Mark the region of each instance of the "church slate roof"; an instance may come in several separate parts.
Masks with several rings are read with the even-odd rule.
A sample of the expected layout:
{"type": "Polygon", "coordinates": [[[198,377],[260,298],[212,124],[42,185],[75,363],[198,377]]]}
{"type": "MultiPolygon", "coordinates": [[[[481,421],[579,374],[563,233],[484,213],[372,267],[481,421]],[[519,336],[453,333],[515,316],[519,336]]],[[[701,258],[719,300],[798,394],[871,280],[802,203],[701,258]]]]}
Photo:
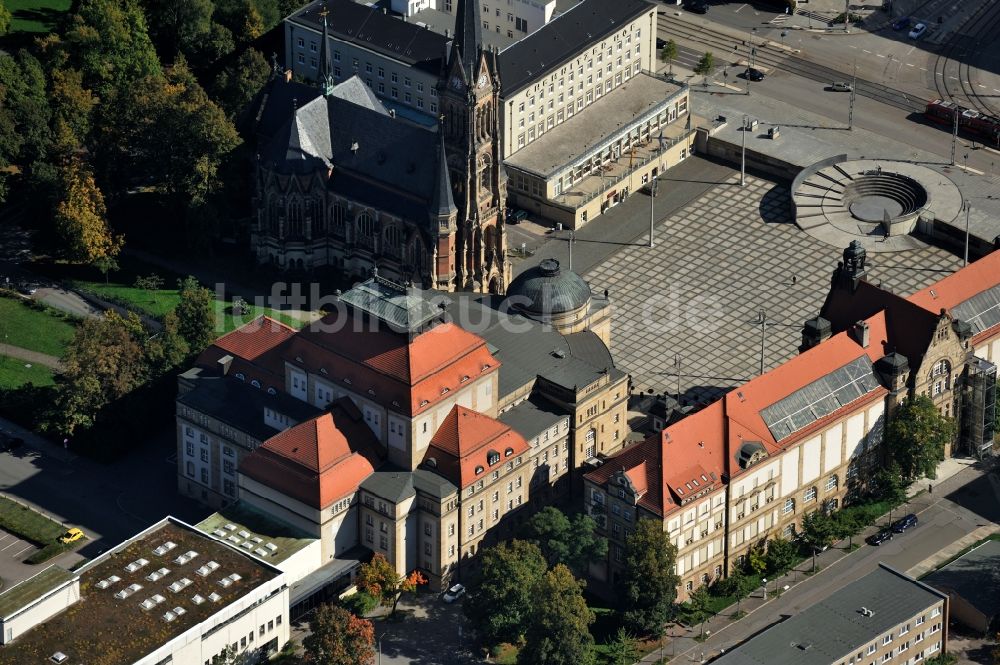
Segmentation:
{"type": "Polygon", "coordinates": [[[478,6],[478,0],[458,0],[453,47],[458,49],[462,62],[462,69],[470,85],[476,79],[479,51],[483,43],[478,6]]]}
{"type": "Polygon", "coordinates": [[[378,6],[369,6],[349,0],[316,0],[293,14],[287,20],[292,23],[305,26],[317,32],[322,31],[322,20],[320,12],[325,4],[329,12],[329,31],[332,36],[340,40],[400,61],[416,68],[436,74],[440,72],[448,40],[445,36],[386,13],[378,6]]]}
{"type": "Polygon", "coordinates": [[[584,50],[587,45],[598,42],[647,11],[654,11],[654,5],[646,0],[585,0],[528,36],[500,52],[498,60],[499,73],[502,86],[502,96],[507,97],[555,70],[584,50]]]}
{"type": "Polygon", "coordinates": [[[318,97],[291,112],[260,154],[263,165],[283,173],[303,173],[332,167],[331,188],[347,197],[411,220],[426,222],[428,212],[437,213],[439,191],[438,168],[422,168],[422,156],[439,152],[439,136],[436,131],[393,117],[356,76],[336,86],[330,97],[318,97]]]}

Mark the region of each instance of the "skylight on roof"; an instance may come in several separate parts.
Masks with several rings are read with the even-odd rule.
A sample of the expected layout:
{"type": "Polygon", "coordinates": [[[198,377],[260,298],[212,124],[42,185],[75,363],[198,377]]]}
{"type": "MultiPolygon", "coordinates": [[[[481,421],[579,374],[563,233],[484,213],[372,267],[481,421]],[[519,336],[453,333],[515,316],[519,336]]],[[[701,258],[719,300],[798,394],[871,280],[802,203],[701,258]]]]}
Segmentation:
{"type": "Polygon", "coordinates": [[[783,399],[760,411],[761,416],[776,441],[780,441],[846,405],[876,390],[879,385],[873,374],[871,364],[867,357],[862,356],[800,389],[783,399]]]}
{"type": "Polygon", "coordinates": [[[1000,324],[1000,284],[973,296],[952,308],[952,313],[955,318],[969,323],[972,328],[973,334],[977,334],[1000,324]]]}

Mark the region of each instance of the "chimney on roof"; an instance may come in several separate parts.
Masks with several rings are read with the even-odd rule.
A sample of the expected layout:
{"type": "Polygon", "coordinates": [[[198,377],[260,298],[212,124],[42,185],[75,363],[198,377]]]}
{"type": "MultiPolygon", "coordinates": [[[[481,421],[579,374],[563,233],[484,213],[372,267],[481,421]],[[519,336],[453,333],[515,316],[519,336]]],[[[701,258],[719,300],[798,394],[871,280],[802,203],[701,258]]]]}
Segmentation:
{"type": "Polygon", "coordinates": [[[220,358],[217,362],[217,366],[219,370],[219,375],[223,377],[227,376],[233,360],[233,356],[228,354],[220,358]]]}
{"type": "Polygon", "coordinates": [[[799,348],[801,353],[816,346],[827,339],[832,335],[832,327],[831,322],[824,318],[819,316],[808,320],[804,323],[802,334],[802,342],[799,348]]]}
{"type": "Polygon", "coordinates": [[[870,340],[870,334],[869,327],[866,321],[858,321],[853,326],[851,330],[851,335],[858,344],[864,348],[868,348],[870,340]]]}

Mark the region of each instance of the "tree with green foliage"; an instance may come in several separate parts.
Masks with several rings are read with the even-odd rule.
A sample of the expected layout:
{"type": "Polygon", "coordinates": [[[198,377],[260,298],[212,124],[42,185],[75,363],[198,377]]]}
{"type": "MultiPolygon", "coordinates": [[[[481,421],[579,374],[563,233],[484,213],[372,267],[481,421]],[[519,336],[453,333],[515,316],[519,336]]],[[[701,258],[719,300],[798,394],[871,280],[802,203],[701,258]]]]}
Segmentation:
{"type": "Polygon", "coordinates": [[[211,65],[236,49],[236,43],[232,31],[225,25],[213,20],[210,25],[208,33],[202,37],[196,49],[186,56],[193,66],[200,71],[208,70],[211,65]]]}
{"type": "Polygon", "coordinates": [[[216,339],[215,311],[212,292],[200,285],[194,277],[190,276],[178,281],[180,301],[175,310],[178,320],[180,334],[187,343],[192,353],[199,353],[210,345],[216,339]]]}
{"type": "Polygon", "coordinates": [[[151,375],[155,377],[162,375],[181,365],[189,357],[189,347],[187,342],[180,333],[179,319],[176,312],[172,311],[165,314],[162,330],[156,334],[149,337],[145,344],[145,353],[151,375]]]}
{"type": "Polygon", "coordinates": [[[711,605],[712,599],[708,589],[707,585],[702,585],[696,589],[691,593],[687,602],[687,611],[692,620],[697,623],[701,624],[701,638],[704,639],[704,624],[711,616],[711,605]]]}
{"type": "Polygon", "coordinates": [[[627,628],[636,634],[647,635],[660,635],[664,625],[670,617],[677,594],[677,587],[680,581],[675,572],[676,548],[665,533],[661,521],[643,518],[639,520],[635,530],[626,540],[624,549],[623,570],[617,589],[623,620],[627,628]]]}
{"type": "Polygon", "coordinates": [[[781,575],[785,573],[795,564],[798,548],[790,541],[780,537],[768,541],[765,558],[767,566],[767,572],[773,575],[781,575]]]}
{"type": "Polygon", "coordinates": [[[550,566],[562,563],[566,565],[578,576],[583,577],[587,572],[590,562],[604,559],[607,555],[607,540],[596,533],[597,526],[593,518],[583,513],[576,513],[570,518],[557,508],[548,505],[530,518],[521,529],[521,537],[538,545],[550,566]]]}
{"type": "Polygon", "coordinates": [[[877,497],[888,502],[894,506],[904,502],[907,496],[907,491],[912,482],[905,479],[898,463],[894,461],[890,461],[887,466],[879,468],[874,475],[873,481],[874,493],[877,497]]]}
{"type": "Polygon", "coordinates": [[[211,665],[250,665],[252,662],[252,653],[248,651],[240,653],[235,646],[229,645],[219,654],[212,657],[211,661],[211,665]]]}
{"type": "Polygon", "coordinates": [[[85,87],[95,91],[103,104],[118,101],[136,92],[135,85],[148,77],[158,75],[161,70],[160,63],[148,33],[145,15],[137,0],[80,0],[76,14],[69,19],[69,26],[61,42],[52,43],[68,61],[72,67],[81,70],[85,87]]]}
{"type": "Polygon", "coordinates": [[[238,58],[220,72],[216,78],[212,90],[214,99],[226,113],[233,122],[246,107],[254,96],[266,84],[271,72],[271,67],[261,52],[252,48],[247,48],[238,58]]]}
{"type": "Polygon", "coordinates": [[[152,273],[147,276],[137,276],[134,284],[135,288],[145,291],[150,294],[152,302],[156,303],[157,293],[162,287],[164,282],[162,277],[155,273],[152,273]]]}
{"type": "Polygon", "coordinates": [[[374,645],[374,627],[370,621],[357,617],[340,606],[324,604],[316,608],[309,621],[310,634],[303,639],[305,654],[304,662],[317,665],[373,665],[376,655],[374,645]]]}
{"type": "Polygon", "coordinates": [[[36,162],[45,158],[51,143],[51,132],[49,124],[51,112],[46,91],[46,79],[41,63],[26,50],[21,50],[15,56],[0,52],[0,204],[7,199],[8,191],[7,181],[11,173],[11,167],[22,172],[31,169],[36,162]]]}
{"type": "Polygon", "coordinates": [[[736,566],[726,578],[717,582],[717,588],[720,593],[736,597],[737,601],[737,613],[739,612],[740,602],[749,595],[756,585],[755,580],[747,575],[741,566],[736,566]]]}
{"type": "Polygon", "coordinates": [[[694,68],[694,73],[703,76],[703,85],[707,86],[707,78],[713,71],[715,66],[713,53],[709,51],[710,52],[705,52],[694,68]]]}
{"type": "Polygon", "coordinates": [[[660,55],[661,60],[668,63],[669,69],[669,75],[673,75],[672,63],[678,54],[677,44],[671,39],[669,39],[661,50],[660,55]]]}
{"type": "Polygon", "coordinates": [[[82,71],[70,68],[60,68],[50,71],[50,87],[49,100],[52,112],[53,133],[60,152],[65,155],[70,153],[83,145],[89,136],[91,124],[91,114],[98,101],[91,91],[84,86],[82,71]]]}
{"type": "Polygon", "coordinates": [[[63,194],[56,207],[54,218],[55,229],[60,238],[64,256],[73,261],[92,264],[96,261],[115,258],[122,249],[125,239],[112,233],[108,224],[103,194],[97,186],[89,169],[79,158],[70,158],[61,169],[63,194]]]}
{"type": "Polygon", "coordinates": [[[470,592],[468,600],[463,604],[463,610],[485,646],[494,647],[503,643],[516,643],[520,641],[537,600],[536,589],[546,571],[546,562],[537,545],[526,541],[514,540],[483,550],[480,555],[481,563],[481,584],[470,592]]]}
{"type": "Polygon", "coordinates": [[[408,575],[399,575],[385,556],[377,552],[370,561],[361,565],[358,572],[358,587],[378,599],[383,606],[390,607],[390,616],[395,614],[400,597],[405,592],[414,592],[419,585],[426,584],[427,580],[418,570],[414,570],[408,575]]]}
{"type": "Polygon", "coordinates": [[[147,381],[149,372],[143,344],[146,334],[141,322],[133,312],[124,317],[110,310],[100,317],[88,317],[78,326],[62,357],[63,373],[57,376],[56,393],[51,413],[47,419],[46,429],[71,436],[78,428],[89,428],[94,424],[100,411],[116,400],[123,397],[147,381]]]}
{"type": "Polygon", "coordinates": [[[954,418],[943,415],[925,394],[905,399],[897,408],[893,414],[886,429],[885,442],[890,460],[898,464],[904,481],[912,481],[922,476],[934,479],[936,475],[937,464],[944,459],[945,445],[954,441],[957,430],[954,418]]]}
{"type": "Polygon", "coordinates": [[[747,560],[747,565],[752,573],[759,576],[765,574],[768,564],[766,558],[765,543],[761,542],[751,547],[748,553],[747,560]]]}
{"type": "Polygon", "coordinates": [[[606,646],[606,656],[610,665],[633,665],[640,657],[638,641],[623,627],[619,627],[613,638],[606,646]]]}
{"type": "Polygon", "coordinates": [[[10,11],[6,7],[4,2],[0,1],[0,36],[7,34],[9,30],[12,18],[10,11]]]}
{"type": "Polygon", "coordinates": [[[588,628],[596,619],[582,595],[582,582],[578,581],[566,566],[558,563],[552,570],[545,573],[532,590],[534,597],[527,627],[525,631],[525,643],[519,652],[517,660],[518,665],[591,665],[595,664],[594,640],[588,628]]]}
{"type": "Polygon", "coordinates": [[[213,14],[215,7],[211,0],[143,0],[148,22],[149,34],[164,62],[172,63],[179,52],[189,55],[195,51],[201,42],[210,32],[213,14]]]}
{"type": "Polygon", "coordinates": [[[853,549],[853,536],[861,530],[864,526],[860,521],[856,512],[851,510],[839,510],[832,515],[834,528],[834,537],[839,540],[848,539],[848,550],[853,549]]]}
{"type": "Polygon", "coordinates": [[[812,553],[812,570],[816,570],[816,554],[826,549],[833,543],[836,536],[836,529],[833,519],[826,513],[818,509],[805,515],[802,520],[802,539],[810,549],[812,553]]]}

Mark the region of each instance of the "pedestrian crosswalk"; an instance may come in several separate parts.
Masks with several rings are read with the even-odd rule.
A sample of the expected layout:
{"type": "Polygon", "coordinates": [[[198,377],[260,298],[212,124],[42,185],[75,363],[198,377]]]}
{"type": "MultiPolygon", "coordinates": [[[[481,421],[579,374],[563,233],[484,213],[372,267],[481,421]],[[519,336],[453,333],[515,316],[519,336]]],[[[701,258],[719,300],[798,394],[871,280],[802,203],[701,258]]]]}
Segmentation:
{"type": "Polygon", "coordinates": [[[791,16],[788,14],[779,14],[769,21],[769,24],[776,25],[780,25],[787,21],[791,16]]]}
{"type": "Polygon", "coordinates": [[[806,10],[799,10],[795,13],[799,16],[804,17],[808,19],[820,22],[822,24],[827,25],[830,21],[830,17],[814,12],[806,10]]]}

